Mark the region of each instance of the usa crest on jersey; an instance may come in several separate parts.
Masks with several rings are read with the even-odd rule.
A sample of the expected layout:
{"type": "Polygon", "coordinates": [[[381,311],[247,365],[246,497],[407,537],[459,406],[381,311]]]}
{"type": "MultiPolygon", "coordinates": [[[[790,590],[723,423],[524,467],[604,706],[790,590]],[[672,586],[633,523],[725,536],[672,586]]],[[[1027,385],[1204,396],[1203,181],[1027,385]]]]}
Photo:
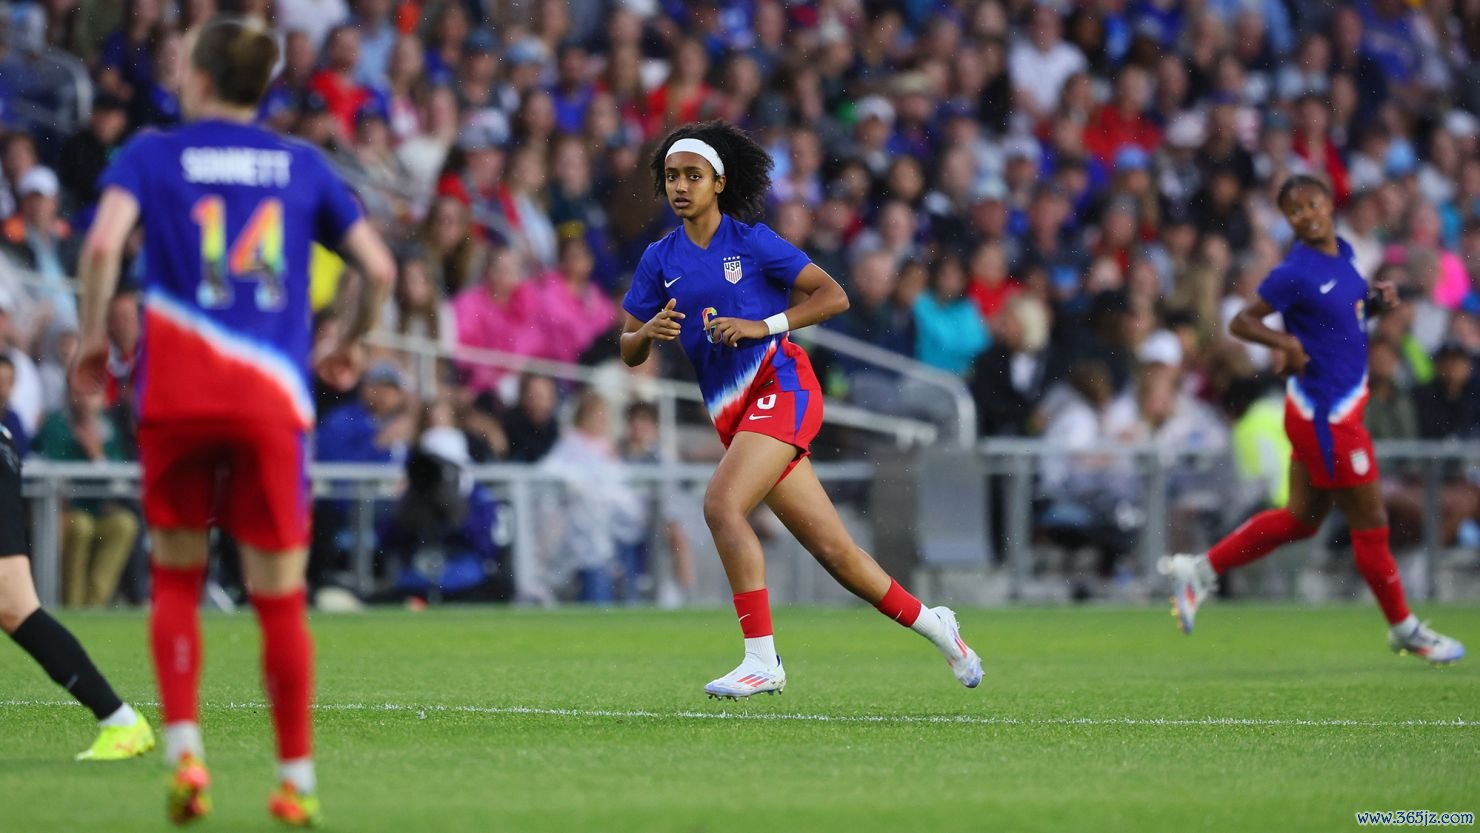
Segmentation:
{"type": "Polygon", "coordinates": [[[729,283],[736,284],[742,279],[742,268],[740,256],[730,256],[723,259],[723,268],[724,276],[729,283]]]}

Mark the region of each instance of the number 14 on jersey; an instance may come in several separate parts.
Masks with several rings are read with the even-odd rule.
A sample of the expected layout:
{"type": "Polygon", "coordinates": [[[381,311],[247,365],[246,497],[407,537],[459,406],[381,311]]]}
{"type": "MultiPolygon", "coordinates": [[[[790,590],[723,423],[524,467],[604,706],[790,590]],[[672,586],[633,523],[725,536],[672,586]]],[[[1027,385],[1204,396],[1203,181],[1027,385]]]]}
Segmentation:
{"type": "Polygon", "coordinates": [[[273,198],[262,199],[228,249],[225,200],[217,195],[208,195],[196,201],[191,215],[201,232],[202,280],[197,291],[197,301],[203,308],[216,309],[230,307],[235,299],[233,280],[258,282],[253,298],[259,310],[268,311],[282,309],[285,300],[283,284],[284,266],[283,225],[283,207],[280,200],[273,198]]]}

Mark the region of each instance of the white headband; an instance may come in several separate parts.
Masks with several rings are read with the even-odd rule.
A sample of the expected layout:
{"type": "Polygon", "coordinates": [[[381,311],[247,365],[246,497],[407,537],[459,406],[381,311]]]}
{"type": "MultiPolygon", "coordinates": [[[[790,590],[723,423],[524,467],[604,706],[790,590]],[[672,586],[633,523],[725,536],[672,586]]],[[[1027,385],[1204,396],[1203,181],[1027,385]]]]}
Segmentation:
{"type": "Polygon", "coordinates": [[[715,171],[717,176],[725,176],[725,167],[716,149],[704,141],[694,138],[683,138],[674,142],[669,148],[665,156],[665,160],[675,154],[685,152],[693,153],[703,158],[711,164],[715,171]]]}

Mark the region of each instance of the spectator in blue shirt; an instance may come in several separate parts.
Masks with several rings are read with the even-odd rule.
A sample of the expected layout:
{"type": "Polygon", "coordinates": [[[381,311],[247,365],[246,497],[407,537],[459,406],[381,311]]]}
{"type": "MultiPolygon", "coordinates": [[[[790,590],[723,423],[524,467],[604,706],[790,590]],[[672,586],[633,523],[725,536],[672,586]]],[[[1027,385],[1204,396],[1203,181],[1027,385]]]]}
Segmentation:
{"type": "Polygon", "coordinates": [[[400,369],[392,361],[382,361],[369,368],[364,375],[359,399],[342,406],[330,414],[319,428],[316,437],[316,459],[329,462],[385,463],[404,461],[410,443],[415,436],[416,422],[400,369]]]}
{"type": "Polygon", "coordinates": [[[961,263],[957,258],[946,258],[937,263],[931,278],[930,291],[921,294],[915,303],[916,353],[920,361],[953,374],[964,375],[970,368],[976,357],[990,346],[990,335],[977,307],[965,294],[967,275],[961,263]]]}

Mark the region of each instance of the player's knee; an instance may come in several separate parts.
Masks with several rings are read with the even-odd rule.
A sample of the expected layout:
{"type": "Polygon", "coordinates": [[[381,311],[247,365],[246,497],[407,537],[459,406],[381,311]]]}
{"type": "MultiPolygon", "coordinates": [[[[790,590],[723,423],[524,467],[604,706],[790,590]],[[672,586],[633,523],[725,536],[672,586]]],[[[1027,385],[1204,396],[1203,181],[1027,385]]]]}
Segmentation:
{"type": "Polygon", "coordinates": [[[40,606],[25,558],[21,557],[0,557],[0,629],[7,633],[12,633],[40,606]]]}
{"type": "Polygon", "coordinates": [[[703,510],[705,521],[712,533],[717,535],[726,532],[746,523],[745,514],[739,507],[712,489],[706,493],[703,504],[703,510]]]}
{"type": "Polygon", "coordinates": [[[812,542],[809,551],[816,561],[831,573],[835,575],[846,572],[853,562],[858,549],[850,540],[841,539],[825,539],[812,542]]]}

